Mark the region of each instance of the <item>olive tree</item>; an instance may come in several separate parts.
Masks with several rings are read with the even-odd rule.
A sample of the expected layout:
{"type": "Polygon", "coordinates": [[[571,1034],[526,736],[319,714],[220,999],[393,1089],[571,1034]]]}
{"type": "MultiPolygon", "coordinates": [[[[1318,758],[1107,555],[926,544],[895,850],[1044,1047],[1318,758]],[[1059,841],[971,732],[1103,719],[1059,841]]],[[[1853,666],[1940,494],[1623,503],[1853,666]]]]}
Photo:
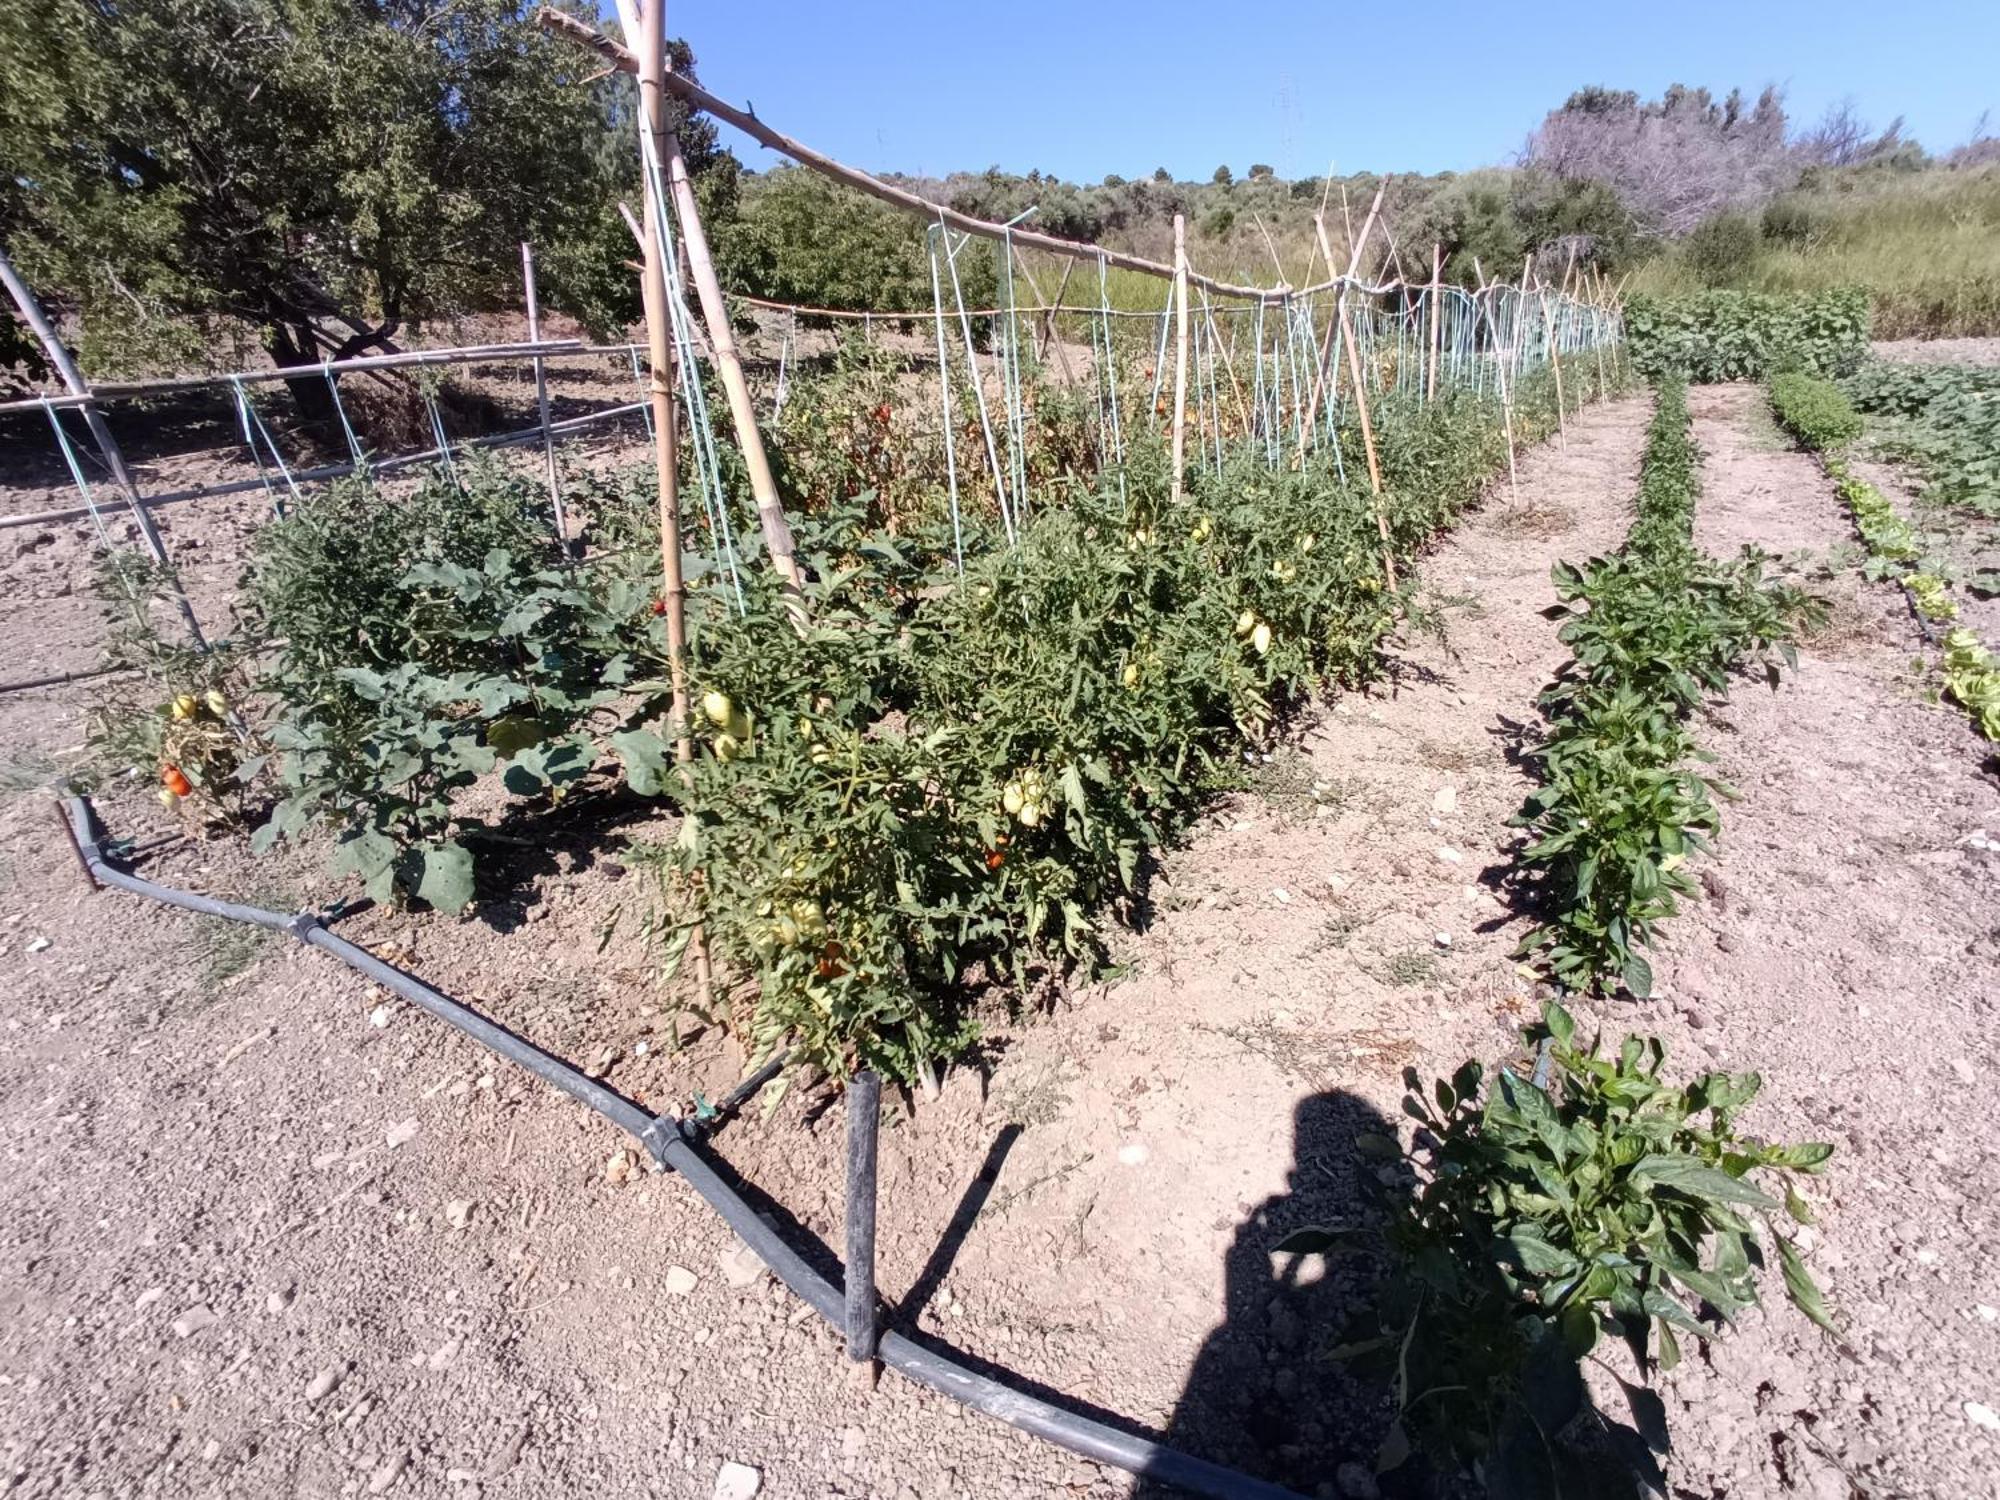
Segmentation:
{"type": "MultiPolygon", "coordinates": [[[[283,367],[391,348],[400,331],[423,320],[520,302],[518,242],[535,242],[546,270],[545,300],[603,327],[636,311],[631,239],[616,213],[618,196],[638,197],[630,80],[591,78],[596,60],[541,35],[521,0],[40,0],[0,10],[0,234],[24,273],[59,311],[78,315],[85,368],[101,375],[199,363],[233,337],[254,339],[283,367]]],[[[707,125],[688,130],[689,163],[702,175],[732,177],[707,125]]],[[[316,384],[298,381],[301,402],[321,399],[316,384]]]]}

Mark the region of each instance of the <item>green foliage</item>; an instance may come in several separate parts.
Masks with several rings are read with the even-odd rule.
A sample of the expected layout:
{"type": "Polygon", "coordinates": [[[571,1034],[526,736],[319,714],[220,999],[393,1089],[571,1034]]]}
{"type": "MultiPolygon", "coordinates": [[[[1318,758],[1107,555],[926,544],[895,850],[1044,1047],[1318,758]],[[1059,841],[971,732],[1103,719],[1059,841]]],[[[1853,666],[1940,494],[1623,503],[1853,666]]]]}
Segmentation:
{"type": "MultiPolygon", "coordinates": [[[[1860,286],[1870,299],[1874,337],[1888,339],[1976,336],[2000,332],[2000,163],[1908,172],[1872,166],[1808,170],[1795,188],[1772,200],[1764,209],[1762,249],[1729,277],[1728,285],[1735,290],[1789,296],[1860,286]]],[[[1667,247],[1638,267],[1632,289],[1654,299],[1678,296],[1706,286],[1676,247],[1667,247]]]]}
{"type": "MultiPolygon", "coordinates": [[[[1243,453],[1172,501],[1162,443],[1138,438],[1128,465],[1040,510],[1010,548],[992,518],[966,518],[962,581],[940,519],[919,517],[892,535],[874,529],[874,494],[838,500],[798,520],[811,627],[794,632],[768,579],[748,578],[749,616],[736,619],[712,593],[697,597],[691,627],[695,682],[715,710],[684,801],[687,832],[659,858],[674,906],[702,910],[714,952],[758,981],[729,1019],[760,1053],[782,1045],[836,1075],[865,1064],[905,1079],[964,1040],[971,981],[1030,982],[1036,974],[1102,957],[1101,918],[1134,899],[1148,850],[1171,839],[1287,704],[1321,679],[1365,676],[1398,605],[1387,589],[1374,502],[1358,479],[1343,483],[1324,454],[1292,473],[1243,453]]],[[[1422,408],[1390,398],[1377,414],[1392,548],[1405,563],[1505,459],[1495,407],[1460,394],[1422,408]]],[[[1553,423],[1553,400],[1540,379],[1525,383],[1516,417],[1534,434],[1553,423]]]]}
{"type": "Polygon", "coordinates": [[[2000,519],[2000,369],[1934,364],[1904,364],[1870,360],[1842,381],[1842,387],[1860,410],[1885,419],[1879,437],[1881,447],[1916,464],[1927,480],[1922,499],[1927,505],[1958,509],[1989,519],[2000,519]]]}
{"type": "Polygon", "coordinates": [[[1945,638],[1944,674],[1947,691],[1971,714],[1980,733],[1990,741],[2000,741],[2000,669],[1991,653],[1970,630],[1960,627],[1949,631],[1945,638]]]}
{"type": "MultiPolygon", "coordinates": [[[[722,269],[734,287],[754,295],[795,304],[853,310],[922,308],[932,304],[932,283],[923,222],[801,167],[783,166],[747,180],[738,222],[723,244],[722,269]]],[[[959,278],[967,307],[993,306],[996,283],[993,260],[983,244],[959,255],[959,278]]],[[[949,309],[953,292],[947,279],[942,290],[949,309]]]]}
{"type": "Polygon", "coordinates": [[[1758,251],[1760,234],[1758,225],[1746,215],[1727,211],[1706,220],[1691,233],[1683,244],[1682,253],[1688,264],[1705,283],[1712,286],[1724,285],[1745,266],[1758,251]]]}
{"type": "MultiPolygon", "coordinates": [[[[0,237],[27,277],[59,310],[81,314],[83,362],[96,373],[197,364],[244,326],[283,364],[354,353],[392,337],[402,325],[492,305],[519,307],[519,242],[531,239],[545,252],[547,305],[611,314],[633,304],[630,273],[612,271],[632,250],[614,203],[636,187],[625,80],[583,86],[598,61],[582,49],[543,37],[525,0],[418,0],[395,6],[356,5],[347,0],[55,0],[0,12],[0,237]]],[[[691,169],[701,177],[714,153],[712,127],[695,125],[686,138],[691,169]]]]}
{"type": "MultiPolygon", "coordinates": [[[[265,647],[254,689],[273,709],[265,735],[280,799],[255,841],[260,849],[324,823],[338,834],[337,871],[359,875],[377,900],[401,893],[454,911],[472,900],[473,855],[463,839],[481,826],[455,798],[497,768],[506,793],[533,801],[560,800],[648,709],[660,686],[642,679],[663,643],[642,561],[623,555],[579,569],[562,558],[538,486],[489,463],[461,462],[462,486],[440,471],[431,471],[412,494],[391,497],[366,480],[349,481],[309,498],[260,532],[243,583],[248,634],[265,647]]],[[[650,763],[630,769],[634,785],[656,791],[650,763]]]]}
{"type": "MultiPolygon", "coordinates": [[[[1865,576],[1896,579],[1907,591],[1913,608],[1925,620],[1945,624],[1957,619],[1958,609],[1943,579],[1930,570],[1920,533],[1877,488],[1853,474],[1839,456],[1822,453],[1822,463],[1835,482],[1836,491],[1849,511],[1868,554],[1865,576]]],[[[1967,711],[1979,732],[1989,740],[2000,741],[2000,672],[1990,652],[1971,630],[1961,626],[1945,633],[1943,673],[1945,691],[1967,711]]],[[[1884,409],[1896,410],[1895,392],[1902,392],[1904,400],[1921,409],[1932,383],[1922,374],[1907,378],[1898,373],[1877,372],[1862,384],[1865,399],[1879,400],[1884,409]]]]}
{"type": "Polygon", "coordinates": [[[1862,434],[1863,421],[1839,386],[1828,380],[1796,371],[1788,371],[1771,377],[1770,398],[1777,421],[1805,447],[1817,452],[1842,446],[1862,434]]]}
{"type": "Polygon", "coordinates": [[[1808,296],[1781,297],[1731,291],[1715,291],[1666,300],[1634,295],[1626,309],[1626,327],[1634,367],[1649,379],[1676,375],[1696,383],[1761,378],[1786,368],[1828,374],[1854,362],[1865,352],[1869,330],[1866,294],[1853,289],[1839,289],[1808,296]]]}
{"type": "MultiPolygon", "coordinates": [[[[1488,1495],[1521,1497],[1635,1492],[1635,1478],[1663,1494],[1664,1410],[1652,1391],[1625,1384],[1633,1429],[1592,1412],[1578,1366],[1605,1335],[1625,1339],[1643,1375],[1676,1367],[1683,1339],[1709,1340],[1708,1314],[1726,1324],[1760,1303],[1766,1244],[1775,1244],[1787,1295],[1808,1318],[1833,1333],[1833,1317],[1785,1225],[1814,1217],[1793,1177],[1820,1172],[1833,1150],[1826,1144],[1773,1145],[1742,1134],[1736,1119],[1762,1088],[1758,1074],[1708,1073],[1678,1087],[1663,1077],[1665,1050],[1656,1038],[1626,1037],[1613,1057],[1578,1042],[1572,1016],[1552,1002],[1523,1039],[1546,1059],[1547,1083],[1470,1061],[1427,1093],[1412,1068],[1403,1109],[1420,1124],[1407,1161],[1417,1180],[1414,1196],[1391,1204],[1383,1239],[1389,1270],[1370,1326],[1337,1352],[1393,1386],[1398,1415],[1377,1466],[1393,1468],[1415,1447],[1447,1466],[1475,1468],[1488,1495]],[[1587,1429],[1602,1421],[1608,1444],[1587,1429]]],[[[1277,1249],[1327,1249],[1347,1236],[1306,1229],[1277,1249]]],[[[1395,1142],[1370,1135],[1357,1144],[1374,1156],[1397,1156],[1395,1142]]]]}
{"type": "Polygon", "coordinates": [[[1653,975],[1641,951],[1694,886],[1684,863],[1719,830],[1715,784],[1689,764],[1701,758],[1686,721],[1711,696],[1726,692],[1730,674],[1747,660],[1760,664],[1773,687],[1779,678],[1776,657],[1792,663],[1793,622],[1811,611],[1800,591],[1764,580],[1765,556],[1751,548],[1729,563],[1706,556],[1691,541],[1699,454],[1692,437],[1684,386],[1662,385],[1642,462],[1636,521],[1620,552],[1552,570],[1560,603],[1551,610],[1573,655],[1540,699],[1550,730],[1533,754],[1544,780],[1512,823],[1531,830],[1535,841],[1519,856],[1526,867],[1541,867],[1551,915],[1523,946],[1544,954],[1557,980],[1581,989],[1620,979],[1636,997],[1649,994],[1653,975]]]}

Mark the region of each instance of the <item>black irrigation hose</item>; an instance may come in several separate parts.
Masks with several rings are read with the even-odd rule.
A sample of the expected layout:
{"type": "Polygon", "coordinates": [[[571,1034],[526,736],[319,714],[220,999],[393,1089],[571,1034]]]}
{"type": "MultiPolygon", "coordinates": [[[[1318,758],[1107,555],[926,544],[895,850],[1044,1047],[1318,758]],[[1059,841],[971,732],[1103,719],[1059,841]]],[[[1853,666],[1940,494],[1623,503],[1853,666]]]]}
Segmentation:
{"type": "MultiPolygon", "coordinates": [[[[697,1127],[666,1117],[658,1117],[567,1063],[325,928],[311,912],[290,916],[162,886],[118,869],[105,858],[88,799],[69,793],[62,798],[66,825],[91,880],[190,911],[288,933],[310,946],[323,950],[602,1115],[639,1139],[660,1165],[679,1173],[784,1284],[836,1329],[844,1327],[845,1299],[842,1290],[820,1275],[729,1185],[703,1151],[697,1127]]],[[[937,1353],[894,1331],[884,1331],[879,1342],[880,1359],[909,1378],[991,1416],[1087,1458],[1215,1500],[1303,1500],[1294,1491],[1183,1453],[1054,1405],[977,1373],[947,1354],[937,1353]]]]}

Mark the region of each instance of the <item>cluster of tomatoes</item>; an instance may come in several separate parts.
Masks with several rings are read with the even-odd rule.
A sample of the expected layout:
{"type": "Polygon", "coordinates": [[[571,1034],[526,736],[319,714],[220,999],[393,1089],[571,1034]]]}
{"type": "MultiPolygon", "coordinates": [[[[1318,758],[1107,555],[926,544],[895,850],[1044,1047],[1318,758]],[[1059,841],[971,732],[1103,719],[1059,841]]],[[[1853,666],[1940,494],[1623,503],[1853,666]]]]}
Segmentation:
{"type": "Polygon", "coordinates": [[[206,721],[219,730],[230,707],[222,692],[210,690],[200,698],[190,693],[182,693],[173,698],[166,707],[171,725],[182,728],[181,734],[169,734],[166,746],[169,758],[163,759],[160,769],[161,790],[159,796],[163,805],[171,809],[194,792],[195,783],[174,757],[173,745],[176,741],[190,739],[188,731],[194,731],[192,738],[199,740],[208,738],[200,732],[206,721]]]}

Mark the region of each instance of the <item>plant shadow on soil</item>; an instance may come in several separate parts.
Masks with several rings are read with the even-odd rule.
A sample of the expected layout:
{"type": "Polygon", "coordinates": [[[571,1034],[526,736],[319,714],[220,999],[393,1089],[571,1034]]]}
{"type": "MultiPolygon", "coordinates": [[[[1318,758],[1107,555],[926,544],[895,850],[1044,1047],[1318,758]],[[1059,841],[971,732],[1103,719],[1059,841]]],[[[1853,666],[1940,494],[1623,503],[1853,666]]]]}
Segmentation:
{"type": "MultiPolygon", "coordinates": [[[[1294,1109],[1293,1159],[1285,1190],[1256,1205],[1237,1227],[1225,1257],[1225,1318],[1198,1353],[1161,1441],[1179,1451],[1310,1494],[1333,1478],[1340,1464],[1358,1462],[1368,1469],[1392,1416],[1386,1393],[1327,1356],[1373,1303],[1378,1268],[1366,1258],[1276,1255],[1273,1248],[1295,1231],[1312,1226],[1370,1228],[1380,1223],[1380,1195],[1363,1176],[1376,1169],[1355,1151],[1356,1136],[1396,1133],[1372,1103],[1342,1089],[1309,1094],[1294,1109]]],[[[1187,1492],[1160,1479],[1143,1478],[1133,1494],[1146,1500],[1172,1500],[1187,1492]]]]}
{"type": "MultiPolygon", "coordinates": [[[[1396,1270],[1376,1250],[1323,1256],[1281,1253],[1274,1248],[1301,1229],[1380,1231],[1398,1195],[1416,1190],[1408,1164],[1371,1161],[1356,1148],[1357,1136],[1396,1136],[1396,1130],[1368,1100],[1333,1089],[1300,1100],[1294,1114],[1294,1159],[1284,1191],[1261,1202],[1239,1224],[1225,1259],[1225,1320],[1199,1351],[1162,1440],[1170,1448],[1293,1490],[1299,1494],[1422,1500],[1485,1493],[1471,1476],[1413,1453],[1383,1474],[1374,1465],[1396,1415],[1387,1380],[1355,1373],[1333,1352],[1339,1345],[1383,1331],[1382,1298],[1394,1296],[1396,1270]]],[[[1633,1426],[1600,1412],[1583,1383],[1571,1373],[1566,1416],[1549,1432],[1548,1451],[1565,1475],[1562,1492],[1639,1500],[1642,1474],[1659,1494],[1663,1478],[1649,1452],[1666,1452],[1664,1413],[1652,1391],[1635,1387],[1633,1426]]],[[[1134,1500],[1178,1500],[1189,1493],[1161,1477],[1141,1476],[1134,1500]]],[[[1557,1493],[1553,1469],[1546,1488],[1531,1484],[1519,1493],[1557,1493]]]]}

